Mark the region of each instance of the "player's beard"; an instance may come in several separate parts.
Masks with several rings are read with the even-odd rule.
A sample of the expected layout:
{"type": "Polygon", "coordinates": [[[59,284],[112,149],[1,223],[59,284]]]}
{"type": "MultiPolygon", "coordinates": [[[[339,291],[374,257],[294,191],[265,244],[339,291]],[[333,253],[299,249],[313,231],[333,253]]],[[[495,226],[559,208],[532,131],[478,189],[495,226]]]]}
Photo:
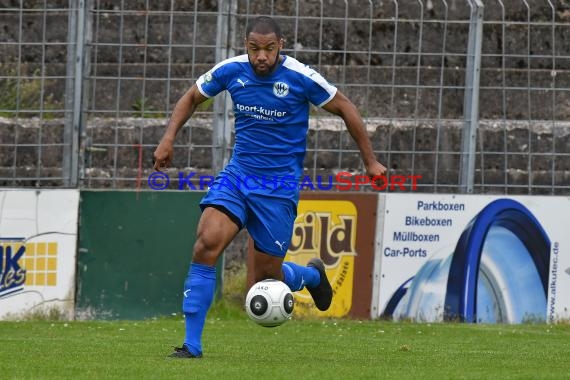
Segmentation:
{"type": "Polygon", "coordinates": [[[277,53],[275,61],[273,65],[267,68],[269,69],[264,73],[259,73],[257,70],[255,64],[251,62],[253,61],[248,56],[248,60],[252,68],[256,74],[256,75],[263,76],[267,76],[273,73],[277,66],[279,65],[280,61],[280,48],[277,53]]]}

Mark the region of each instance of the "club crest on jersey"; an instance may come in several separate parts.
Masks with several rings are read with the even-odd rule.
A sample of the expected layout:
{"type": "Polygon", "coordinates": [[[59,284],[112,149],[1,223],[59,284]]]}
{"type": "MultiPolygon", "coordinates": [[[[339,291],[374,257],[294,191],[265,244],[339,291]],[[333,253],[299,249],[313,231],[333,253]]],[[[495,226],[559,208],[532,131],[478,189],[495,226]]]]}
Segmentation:
{"type": "Polygon", "coordinates": [[[211,81],[212,80],[212,76],[211,71],[209,71],[204,74],[204,81],[207,83],[211,81]]]}
{"type": "Polygon", "coordinates": [[[284,97],[288,95],[289,91],[289,85],[283,82],[275,82],[273,86],[273,92],[276,96],[280,97],[284,97]]]}

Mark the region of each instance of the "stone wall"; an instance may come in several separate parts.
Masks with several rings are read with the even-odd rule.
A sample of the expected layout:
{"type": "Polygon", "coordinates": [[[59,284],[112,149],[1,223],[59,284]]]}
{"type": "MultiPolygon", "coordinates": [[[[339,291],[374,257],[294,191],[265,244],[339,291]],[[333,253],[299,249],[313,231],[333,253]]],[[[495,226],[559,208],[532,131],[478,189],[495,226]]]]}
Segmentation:
{"type": "MultiPolygon", "coordinates": [[[[570,181],[570,162],[568,158],[570,143],[570,123],[495,121],[483,120],[478,131],[476,178],[477,192],[489,192],[519,194],[551,194],[551,187],[567,186],[570,181]]],[[[457,192],[462,122],[445,121],[438,124],[390,121],[386,119],[367,119],[367,130],[379,159],[387,165],[393,174],[422,174],[422,190],[428,192],[457,192]]],[[[100,188],[135,188],[142,183],[142,189],[147,188],[146,179],[152,171],[152,154],[165,129],[165,119],[146,119],[124,118],[120,119],[92,119],[88,121],[84,139],[85,171],[82,186],[100,188]],[[142,158],[142,171],[139,173],[139,158],[142,158]]],[[[49,176],[61,176],[63,157],[63,120],[46,121],[21,119],[17,121],[3,117],[0,121],[0,141],[7,142],[18,141],[18,150],[5,148],[0,151],[0,178],[5,178],[0,184],[4,186],[13,184],[9,178],[13,175],[31,178],[15,184],[21,186],[34,186],[39,172],[42,178],[41,186],[62,186],[57,179],[50,183],[49,176]],[[41,149],[34,145],[42,143],[41,149]]],[[[305,165],[308,174],[333,175],[340,170],[355,172],[363,170],[356,146],[338,118],[321,117],[312,119],[307,141],[308,150],[305,165]]],[[[178,171],[195,172],[212,175],[212,155],[211,151],[212,123],[211,119],[197,118],[191,121],[191,128],[183,128],[178,136],[171,176],[176,179],[178,171]]],[[[570,194],[568,189],[557,189],[557,194],[570,194]]],[[[178,183],[172,180],[171,188],[176,190],[178,183]]]]}
{"type": "MultiPolygon", "coordinates": [[[[238,1],[236,36],[232,45],[239,48],[247,19],[246,14],[274,13],[283,24],[287,53],[318,67],[328,79],[342,88],[367,116],[398,118],[432,118],[440,114],[441,118],[460,119],[463,111],[463,87],[465,83],[465,55],[467,46],[469,7],[466,1],[450,1],[447,17],[441,1],[425,2],[423,16],[417,3],[399,2],[398,14],[392,1],[374,1],[371,15],[368,2],[320,1],[238,1]],[[306,17],[321,15],[321,4],[323,8],[322,34],[315,26],[315,19],[306,17]],[[444,22],[448,18],[444,62],[441,58],[444,22]],[[347,15],[350,20],[345,38],[344,20],[347,15]],[[298,2],[300,19],[293,19],[298,2]],[[421,44],[422,56],[418,66],[418,53],[421,44]],[[393,51],[398,52],[393,69],[393,51]],[[393,78],[396,89],[393,94],[391,87],[393,78]],[[345,4],[349,4],[348,15],[345,14],[345,4]],[[371,24],[366,20],[371,17],[375,21],[371,24]],[[397,16],[398,23],[389,21],[397,16]],[[394,47],[396,28],[398,36],[394,47]]],[[[199,1],[196,29],[194,23],[195,1],[176,1],[176,10],[182,12],[170,18],[170,2],[152,2],[150,10],[167,12],[148,14],[149,27],[145,29],[145,1],[124,1],[124,16],[115,1],[99,1],[89,14],[93,20],[93,35],[89,44],[90,68],[85,84],[88,91],[88,107],[94,112],[115,110],[126,116],[143,101],[147,109],[166,114],[197,76],[209,69],[215,62],[215,37],[217,0],[199,1]],[[125,45],[119,50],[119,41],[125,45]]],[[[523,1],[504,0],[506,25],[498,2],[486,1],[481,78],[481,118],[520,120],[566,120],[570,118],[570,61],[570,28],[563,24],[570,20],[570,4],[557,1],[553,10],[546,2],[532,2],[529,16],[532,26],[527,26],[527,12],[523,1]],[[553,12],[557,25],[553,32],[551,25],[553,12]]],[[[63,9],[56,12],[24,12],[20,31],[20,12],[0,12],[4,45],[0,42],[0,75],[11,75],[19,69],[22,76],[37,76],[41,69],[48,76],[66,77],[68,27],[67,1],[50,1],[50,9],[63,9]],[[25,44],[44,41],[51,43],[44,48],[40,44],[25,44]],[[11,43],[20,41],[24,44],[22,49],[11,43]]],[[[50,79],[44,82],[46,96],[64,105],[65,79],[50,79]]],[[[20,8],[20,2],[3,0],[0,6],[20,8]]],[[[44,2],[26,2],[26,9],[42,7],[44,2]]]]}

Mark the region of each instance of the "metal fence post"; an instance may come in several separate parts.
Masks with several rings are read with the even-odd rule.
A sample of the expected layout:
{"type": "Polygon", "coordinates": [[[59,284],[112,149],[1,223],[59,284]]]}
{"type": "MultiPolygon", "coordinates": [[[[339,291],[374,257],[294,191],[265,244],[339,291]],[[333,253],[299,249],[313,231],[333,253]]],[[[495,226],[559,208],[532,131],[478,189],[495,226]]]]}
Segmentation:
{"type": "MultiPolygon", "coordinates": [[[[226,91],[215,97],[213,108],[214,116],[213,120],[212,143],[212,171],[215,176],[225,165],[229,159],[229,151],[231,140],[231,127],[229,121],[229,113],[232,108],[231,104],[231,100],[226,91]]],[[[219,62],[233,55],[234,51],[232,45],[236,28],[236,17],[237,3],[231,0],[218,0],[218,11],[216,41],[216,62],[219,62]]],[[[224,280],[224,270],[219,273],[220,278],[219,289],[216,295],[216,299],[221,299],[224,280]]],[[[225,268],[225,255],[221,255],[221,267],[225,268]]]]}
{"type": "Polygon", "coordinates": [[[71,9],[69,14],[68,39],[67,77],[65,101],[66,103],[66,112],[64,134],[63,176],[65,187],[78,187],[79,183],[79,172],[82,153],[80,147],[80,141],[82,126],[84,118],[82,104],[83,104],[84,86],[83,80],[86,67],[86,42],[90,24],[87,16],[88,10],[88,0],[77,0],[75,9],[71,9]]]}
{"type": "Polygon", "coordinates": [[[464,102],[464,126],[462,136],[461,163],[460,164],[460,190],[464,193],[472,193],[474,182],[476,141],[479,118],[479,92],[481,59],[484,5],[481,0],[469,0],[469,4],[471,8],[466,65],[465,89],[464,102]]]}
{"type": "MultiPolygon", "coordinates": [[[[212,170],[215,175],[222,169],[229,159],[229,148],[231,141],[231,129],[229,121],[229,113],[231,109],[231,98],[224,92],[214,99],[213,110],[214,114],[212,138],[212,170]]],[[[233,55],[234,52],[232,47],[233,35],[235,32],[235,10],[236,4],[231,0],[218,0],[218,13],[217,24],[216,47],[216,62],[219,62],[233,55]]]]}

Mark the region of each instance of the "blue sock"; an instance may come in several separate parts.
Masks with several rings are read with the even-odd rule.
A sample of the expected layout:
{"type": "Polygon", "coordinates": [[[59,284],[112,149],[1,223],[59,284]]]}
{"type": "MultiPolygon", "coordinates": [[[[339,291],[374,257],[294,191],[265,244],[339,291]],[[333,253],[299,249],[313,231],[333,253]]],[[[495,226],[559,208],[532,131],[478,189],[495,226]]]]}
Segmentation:
{"type": "Polygon", "coordinates": [[[304,286],[314,287],[320,284],[320,275],[317,269],[312,267],[307,267],[303,266],[290,262],[284,262],[282,265],[282,269],[284,281],[283,282],[288,285],[291,290],[294,291],[302,290],[304,286]]]}
{"type": "Polygon", "coordinates": [[[201,338],[207,313],[214,297],[216,282],[216,271],[215,267],[205,265],[192,262],[184,286],[183,310],[185,317],[185,337],[184,344],[192,354],[197,355],[202,354],[201,338]]]}

